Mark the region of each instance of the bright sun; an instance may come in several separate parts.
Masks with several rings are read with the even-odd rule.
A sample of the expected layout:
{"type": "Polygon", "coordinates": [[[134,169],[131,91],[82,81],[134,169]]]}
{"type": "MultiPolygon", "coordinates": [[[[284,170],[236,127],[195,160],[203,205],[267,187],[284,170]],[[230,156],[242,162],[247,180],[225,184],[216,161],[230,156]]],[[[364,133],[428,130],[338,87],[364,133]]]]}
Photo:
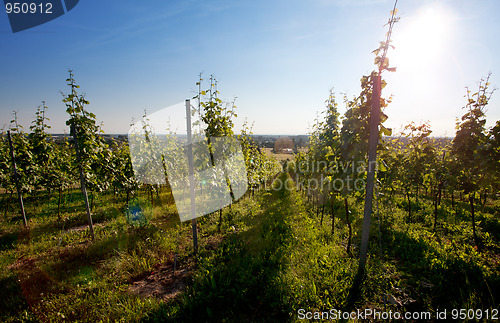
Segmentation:
{"type": "MultiPolygon", "coordinates": [[[[422,10],[414,17],[408,18],[408,22],[401,31],[394,35],[393,43],[396,49],[391,53],[391,65],[406,70],[420,70],[430,65],[438,59],[444,48],[449,34],[450,24],[450,20],[443,8],[435,7],[429,7],[422,10]]],[[[395,29],[399,28],[396,24],[395,29]]]]}

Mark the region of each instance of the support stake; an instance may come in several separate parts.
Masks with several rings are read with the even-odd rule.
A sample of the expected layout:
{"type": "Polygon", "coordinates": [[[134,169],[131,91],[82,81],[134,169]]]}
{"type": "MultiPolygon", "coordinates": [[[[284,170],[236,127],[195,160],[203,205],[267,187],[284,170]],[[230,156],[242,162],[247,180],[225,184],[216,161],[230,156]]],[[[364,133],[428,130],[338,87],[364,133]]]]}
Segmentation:
{"type": "Polygon", "coordinates": [[[194,167],[192,144],[191,118],[190,99],[186,99],[186,111],[187,133],[187,143],[188,153],[189,173],[190,191],[192,223],[193,241],[194,251],[196,255],[198,247],[197,230],[196,214],[195,195],[194,167]]]}

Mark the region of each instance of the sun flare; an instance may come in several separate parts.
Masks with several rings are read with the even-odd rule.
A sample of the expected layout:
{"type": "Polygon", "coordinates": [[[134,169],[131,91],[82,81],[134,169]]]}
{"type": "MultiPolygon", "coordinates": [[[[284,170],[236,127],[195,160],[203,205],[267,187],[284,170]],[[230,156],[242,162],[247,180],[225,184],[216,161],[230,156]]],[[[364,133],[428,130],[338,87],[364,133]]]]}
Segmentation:
{"type": "Polygon", "coordinates": [[[411,18],[401,31],[395,35],[394,40],[395,50],[392,55],[393,59],[390,65],[396,65],[398,69],[411,70],[415,69],[420,70],[438,59],[444,48],[449,37],[450,25],[450,20],[449,16],[443,8],[433,7],[428,7],[419,12],[416,16],[411,18]]]}

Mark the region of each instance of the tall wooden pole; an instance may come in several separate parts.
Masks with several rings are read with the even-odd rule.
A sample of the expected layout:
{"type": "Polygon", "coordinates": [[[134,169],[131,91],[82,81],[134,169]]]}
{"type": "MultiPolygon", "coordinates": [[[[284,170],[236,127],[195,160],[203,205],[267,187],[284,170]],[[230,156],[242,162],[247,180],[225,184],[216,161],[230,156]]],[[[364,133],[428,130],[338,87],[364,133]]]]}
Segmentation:
{"type": "Polygon", "coordinates": [[[24,225],[27,229],[28,226],[23,201],[20,184],[19,181],[19,177],[17,171],[16,163],[15,159],[15,155],[10,132],[11,131],[7,131],[8,139],[10,150],[11,158],[13,169],[14,179],[16,186],[21,212],[23,218],[24,225]]]}
{"type": "Polygon", "coordinates": [[[194,170],[194,166],[192,146],[191,116],[190,100],[188,99],[184,102],[186,102],[186,111],[187,133],[187,140],[189,171],[190,193],[191,206],[192,224],[193,240],[194,252],[197,253],[198,244],[197,233],[196,209],[195,200],[195,191],[194,170]]]}
{"type": "Polygon", "coordinates": [[[391,17],[389,21],[389,30],[386,35],[386,39],[385,44],[379,65],[379,70],[377,74],[373,76],[373,82],[372,97],[369,126],[370,130],[369,134],[368,163],[365,201],[364,210],[364,214],[362,232],[359,263],[357,277],[362,280],[366,264],[369,236],[372,207],[373,194],[375,182],[375,178],[378,140],[379,134],[379,128],[381,112],[380,106],[381,88],[381,75],[384,69],[389,69],[386,62],[386,56],[391,40],[393,25],[398,19],[395,17],[397,4],[398,0],[395,0],[394,7],[391,13],[391,17]]]}
{"type": "Polygon", "coordinates": [[[389,68],[386,59],[387,52],[390,45],[393,25],[399,20],[395,16],[396,12],[397,0],[395,0],[394,7],[388,24],[390,29],[387,34],[385,43],[382,49],[383,53],[379,61],[379,72],[372,74],[372,90],[371,105],[369,125],[368,158],[366,189],[364,212],[360,250],[360,255],[357,275],[354,280],[353,285],[349,293],[348,306],[352,308],[359,293],[361,284],[364,277],[367,258],[369,237],[370,233],[370,225],[372,210],[373,195],[375,183],[375,177],[377,157],[377,151],[379,132],[379,128],[381,113],[380,105],[381,89],[381,74],[385,69],[395,71],[395,69],[389,68]]]}
{"type": "Polygon", "coordinates": [[[91,238],[93,241],[95,236],[94,235],[93,223],[89,205],[88,196],[86,188],[85,180],[83,171],[83,167],[81,163],[81,159],[79,150],[77,134],[77,130],[75,124],[72,124],[72,129],[74,141],[77,163],[79,167],[80,179],[81,185],[81,189],[85,204],[89,227],[91,238]]]}
{"type": "Polygon", "coordinates": [[[358,275],[361,279],[364,273],[366,262],[368,246],[373,196],[376,165],[377,149],[379,132],[378,127],[380,120],[380,96],[381,76],[379,74],[373,77],[373,84],[372,99],[370,117],[370,124],[368,162],[366,190],[362,231],[360,251],[360,257],[358,271],[358,275]]]}

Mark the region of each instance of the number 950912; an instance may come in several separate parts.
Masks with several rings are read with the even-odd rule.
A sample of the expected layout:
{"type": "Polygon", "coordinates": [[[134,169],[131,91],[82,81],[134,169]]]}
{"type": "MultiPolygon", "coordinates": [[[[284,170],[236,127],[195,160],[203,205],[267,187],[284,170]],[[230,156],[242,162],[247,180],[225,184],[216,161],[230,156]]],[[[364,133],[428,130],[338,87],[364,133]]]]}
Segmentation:
{"type": "Polygon", "coordinates": [[[29,14],[27,13],[33,14],[37,13],[46,14],[52,14],[52,2],[40,3],[41,4],[24,2],[20,3],[15,2],[13,3],[6,3],[5,5],[6,13],[9,14],[13,13],[16,14],[29,14]]]}

